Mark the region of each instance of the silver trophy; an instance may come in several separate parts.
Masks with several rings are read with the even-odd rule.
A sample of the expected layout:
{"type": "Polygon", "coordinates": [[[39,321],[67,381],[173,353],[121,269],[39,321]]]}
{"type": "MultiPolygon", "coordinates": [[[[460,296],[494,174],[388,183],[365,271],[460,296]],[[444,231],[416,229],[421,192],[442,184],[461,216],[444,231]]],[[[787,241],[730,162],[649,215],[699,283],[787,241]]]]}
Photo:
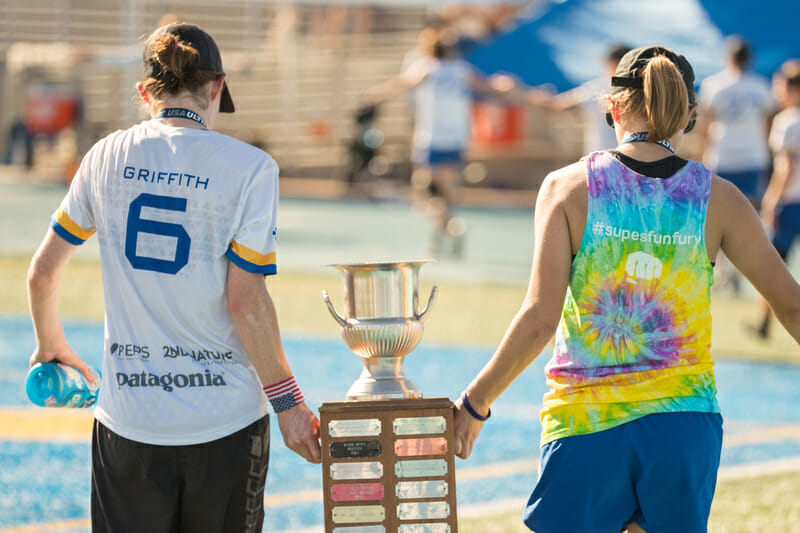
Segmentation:
{"type": "Polygon", "coordinates": [[[323,291],[322,296],[331,314],[342,328],[342,337],[349,348],[363,359],[363,372],[346,393],[347,400],[370,400],[419,398],[423,396],[421,389],[407,376],[403,367],[403,357],[412,351],[422,338],[424,321],[432,306],[439,288],[433,287],[425,309],[419,312],[418,278],[420,268],[427,260],[332,265],[343,272],[344,316],[339,315],[329,298],[327,291],[323,291]]]}

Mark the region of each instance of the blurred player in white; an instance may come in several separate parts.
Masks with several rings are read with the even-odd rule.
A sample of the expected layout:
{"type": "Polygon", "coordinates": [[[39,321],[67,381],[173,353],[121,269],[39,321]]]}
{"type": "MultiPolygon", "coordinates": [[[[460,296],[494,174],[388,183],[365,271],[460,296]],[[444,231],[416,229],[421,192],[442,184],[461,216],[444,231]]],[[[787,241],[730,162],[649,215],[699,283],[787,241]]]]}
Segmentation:
{"type": "MultiPolygon", "coordinates": [[[[735,184],[751,202],[758,209],[770,161],[767,137],[770,122],[775,106],[768,80],[749,70],[753,55],[749,46],[741,37],[732,36],[726,42],[726,69],[705,79],[701,85],[699,95],[700,113],[700,147],[703,162],[715,173],[735,184]]],[[[738,272],[721,259],[717,269],[718,276],[723,283],[728,284],[735,293],[739,293],[740,279],[738,272]]]]}
{"type": "MultiPolygon", "coordinates": [[[[800,59],[793,59],[784,63],[775,77],[775,92],[782,109],[775,117],[770,132],[769,143],[774,155],[774,169],[762,202],[761,211],[762,219],[773,230],[772,242],[782,258],[786,260],[800,231],[800,59]]],[[[768,337],[772,313],[766,302],[762,301],[762,309],[760,321],[754,329],[756,334],[762,338],[768,337]]]]}
{"type": "Polygon", "coordinates": [[[701,85],[699,95],[702,144],[704,149],[703,161],[712,171],[734,183],[757,208],[759,202],[764,179],[770,163],[770,156],[767,144],[768,126],[775,107],[768,80],[749,70],[752,53],[748,44],[739,37],[733,36],[727,42],[727,64],[724,70],[705,79],[701,85]]]}
{"type": "Polygon", "coordinates": [[[152,119],[103,138],[87,153],[33,260],[29,274],[29,297],[37,344],[31,363],[58,360],[87,372],[87,366],[68,345],[59,318],[59,288],[62,271],[78,246],[96,232],[99,239],[106,309],[103,382],[96,410],[92,446],[92,531],[201,531],[260,532],[264,518],[263,497],[269,454],[269,408],[271,402],[287,445],[308,460],[319,463],[318,420],[305,404],[283,351],[274,307],[263,276],[276,273],[275,249],[279,167],[264,152],[212,130],[219,112],[234,112],[217,46],[208,34],[191,24],[171,24],[157,29],[144,43],[144,80],[136,88],[152,119]]]}
{"type": "Polygon", "coordinates": [[[412,141],[412,160],[414,167],[413,184],[430,195],[429,207],[434,221],[434,228],[431,251],[436,256],[444,247],[445,238],[451,238],[454,255],[459,255],[464,232],[463,220],[452,216],[452,208],[458,187],[466,149],[471,136],[471,120],[473,91],[484,94],[506,94],[513,86],[491,83],[459,55],[453,39],[440,29],[429,27],[421,33],[418,45],[421,51],[401,74],[366,91],[369,104],[378,104],[401,92],[413,90],[414,129],[412,141]]]}

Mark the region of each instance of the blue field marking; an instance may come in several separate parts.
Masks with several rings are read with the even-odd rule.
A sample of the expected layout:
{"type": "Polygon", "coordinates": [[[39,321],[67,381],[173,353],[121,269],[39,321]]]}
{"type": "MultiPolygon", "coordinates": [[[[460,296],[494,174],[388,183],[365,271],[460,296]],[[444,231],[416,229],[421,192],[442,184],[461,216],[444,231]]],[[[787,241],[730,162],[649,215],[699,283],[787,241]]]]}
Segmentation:
{"type": "MultiPolygon", "coordinates": [[[[800,409],[797,403],[797,385],[800,381],[800,367],[724,360],[717,363],[716,371],[728,445],[723,451],[722,468],[800,456],[800,409]]],[[[469,461],[457,460],[457,470],[462,475],[456,488],[459,507],[484,503],[488,497],[499,500],[526,498],[535,482],[540,430],[538,411],[546,388],[543,373],[546,356],[539,357],[493,406],[493,417],[485,426],[469,461]]],[[[89,517],[89,438],[83,443],[0,441],[0,533],[13,526],[56,523],[89,517]]],[[[267,515],[264,530],[270,532],[317,527],[324,519],[321,498],[321,467],[306,462],[284,447],[277,426],[273,425],[270,463],[267,486],[267,515]],[[270,504],[270,497],[281,495],[281,504],[270,504]]],[[[286,352],[310,406],[316,410],[322,402],[341,400],[362,369],[361,362],[338,337],[290,336],[283,338],[286,352]]],[[[428,396],[456,397],[491,355],[494,347],[442,345],[424,342],[405,359],[406,370],[428,396]]],[[[29,408],[23,384],[33,346],[33,330],[27,317],[0,317],[0,408],[29,408]]],[[[102,323],[67,321],[65,327],[70,345],[91,364],[99,365],[103,339],[102,323]]]]}

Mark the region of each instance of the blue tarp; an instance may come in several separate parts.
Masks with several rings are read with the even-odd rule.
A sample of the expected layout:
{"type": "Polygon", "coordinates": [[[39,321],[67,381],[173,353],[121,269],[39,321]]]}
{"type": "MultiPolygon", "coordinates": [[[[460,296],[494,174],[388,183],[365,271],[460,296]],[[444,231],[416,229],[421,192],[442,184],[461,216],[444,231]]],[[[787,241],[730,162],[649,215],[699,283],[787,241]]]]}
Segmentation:
{"type": "Polygon", "coordinates": [[[486,74],[501,72],[513,73],[528,85],[551,84],[555,89],[562,91],[603,74],[605,54],[612,43],[622,43],[632,47],[657,44],[669,47],[685,55],[693,65],[698,82],[723,67],[724,37],[737,32],[752,44],[756,57],[754,68],[763,75],[770,76],[786,58],[800,57],[800,41],[796,28],[800,21],[800,2],[796,0],[762,0],[758,2],[734,2],[722,0],[551,0],[546,4],[523,15],[514,26],[484,43],[473,48],[468,54],[468,60],[486,74]]]}

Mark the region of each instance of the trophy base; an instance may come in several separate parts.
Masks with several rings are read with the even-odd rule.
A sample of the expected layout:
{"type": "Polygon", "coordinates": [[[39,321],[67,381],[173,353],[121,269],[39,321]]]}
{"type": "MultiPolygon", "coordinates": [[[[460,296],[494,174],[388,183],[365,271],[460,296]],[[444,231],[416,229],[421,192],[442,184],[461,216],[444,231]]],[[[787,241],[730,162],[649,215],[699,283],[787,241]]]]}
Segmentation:
{"type": "Polygon", "coordinates": [[[346,394],[346,399],[350,401],[355,400],[363,401],[368,400],[411,399],[418,399],[423,397],[422,391],[410,378],[376,379],[369,377],[361,377],[349,388],[346,394]]]}

